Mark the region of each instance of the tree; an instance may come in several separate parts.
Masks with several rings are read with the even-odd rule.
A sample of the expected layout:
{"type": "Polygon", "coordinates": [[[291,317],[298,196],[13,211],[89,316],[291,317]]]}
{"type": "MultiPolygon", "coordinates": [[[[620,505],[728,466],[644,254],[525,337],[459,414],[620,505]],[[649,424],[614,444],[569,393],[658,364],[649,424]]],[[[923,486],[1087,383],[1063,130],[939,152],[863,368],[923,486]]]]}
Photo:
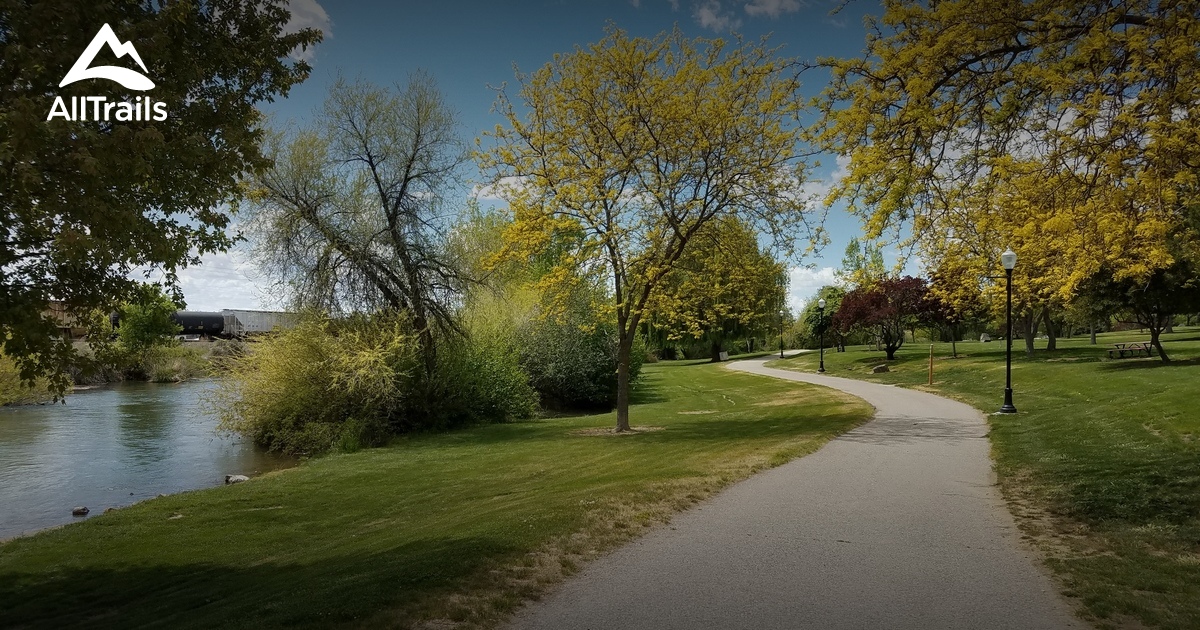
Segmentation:
{"type": "Polygon", "coordinates": [[[868,238],[909,230],[925,254],[943,258],[942,247],[958,244],[957,255],[975,258],[977,272],[965,276],[967,283],[995,273],[995,256],[1014,240],[1022,241],[1027,251],[1017,250],[1024,277],[1043,279],[1022,289],[1030,329],[1047,308],[1060,309],[1085,282],[1103,268],[1117,280],[1148,281],[1156,271],[1175,264],[1167,236],[1188,228],[1182,210],[1197,204],[1200,149],[1200,98],[1196,89],[1200,68],[1200,6],[1197,2],[1009,0],[951,0],[933,3],[898,0],[887,3],[883,19],[870,23],[866,55],[859,59],[825,60],[834,77],[820,102],[825,116],[813,135],[822,149],[849,156],[848,176],[832,191],[864,219],[868,238]]]}
{"type": "Polygon", "coordinates": [[[813,298],[806,303],[798,319],[803,322],[813,337],[812,343],[820,343],[820,336],[824,333],[826,344],[840,351],[844,351],[848,329],[835,327],[833,320],[847,291],[840,286],[828,285],[822,287],[813,298]],[[824,310],[818,308],[820,299],[827,301],[824,310]]]}
{"type": "Polygon", "coordinates": [[[783,303],[787,278],[784,266],[760,246],[755,231],[735,217],[719,217],[698,232],[671,272],[663,278],[661,287],[647,304],[647,311],[655,315],[655,323],[668,329],[670,340],[685,337],[696,339],[706,338],[711,344],[713,361],[719,360],[726,338],[762,332],[769,322],[773,324],[783,303]]]}
{"type": "Polygon", "coordinates": [[[508,256],[531,257],[561,233],[580,234],[575,246],[562,254],[557,270],[545,276],[545,285],[565,284],[576,268],[605,277],[612,285],[618,335],[617,431],[629,430],[629,359],[638,327],[656,290],[703,227],[723,216],[737,216],[780,243],[791,242],[804,224],[804,203],[797,191],[804,174],[796,117],[801,109],[795,61],[780,58],[763,44],[685,38],[678,29],[653,39],[633,38],[612,26],[602,42],[561,55],[531,75],[518,75],[524,116],[502,90],[496,106],[508,121],[491,135],[496,145],[481,156],[482,166],[507,198],[514,217],[508,256]]]}
{"type": "Polygon", "coordinates": [[[925,303],[927,285],[924,279],[905,276],[901,278],[890,278],[882,280],[870,286],[853,289],[844,296],[834,318],[833,326],[840,328],[857,327],[877,330],[888,360],[893,360],[895,353],[904,344],[904,332],[922,315],[921,310],[925,303]]]}
{"type": "Polygon", "coordinates": [[[857,238],[851,238],[847,245],[841,266],[835,273],[838,280],[844,287],[853,287],[869,285],[887,276],[887,271],[880,246],[862,242],[857,238]]]}
{"type": "Polygon", "coordinates": [[[123,351],[138,356],[154,346],[171,344],[182,328],[172,317],[180,307],[157,284],[143,284],[139,288],[134,299],[121,307],[117,332],[123,351]]]}
{"type": "MultiPolygon", "coordinates": [[[[1158,352],[1162,362],[1167,363],[1170,359],[1161,343],[1161,334],[1170,324],[1174,315],[1200,309],[1200,272],[1192,265],[1181,261],[1168,268],[1157,270],[1146,282],[1139,282],[1131,279],[1119,280],[1101,280],[1100,293],[1110,301],[1116,301],[1134,322],[1149,330],[1152,344],[1158,352]]],[[[1100,276],[1107,279],[1112,276],[1100,276]]]]}
{"type": "Polygon", "coordinates": [[[984,312],[985,308],[978,292],[969,293],[964,297],[956,297],[954,292],[939,290],[942,285],[954,283],[945,279],[943,274],[935,272],[931,276],[928,288],[918,309],[923,322],[935,327],[950,337],[953,358],[957,358],[956,342],[962,334],[963,324],[984,312]]]}
{"type": "Polygon", "coordinates": [[[289,53],[318,43],[321,33],[311,29],[285,35],[282,31],[290,16],[286,9],[267,1],[215,0],[205,3],[124,1],[89,5],[63,0],[36,3],[0,0],[0,173],[0,282],[0,339],[4,353],[17,361],[24,379],[47,374],[60,390],[67,385],[66,366],[81,361],[67,340],[58,337],[48,309],[51,300],[64,302],[72,316],[83,321],[93,309],[109,310],[135,294],[138,283],[128,276],[137,267],[161,271],[173,288],[178,270],[199,261],[200,255],[229,248],[227,203],[239,192],[239,177],[268,164],[260,151],[259,104],[285,94],[310,73],[307,63],[288,59],[289,53]],[[106,96],[111,104],[135,96],[114,81],[86,80],[58,87],[100,26],[108,23],[123,41],[133,42],[156,86],[148,94],[168,107],[165,121],[46,120],[56,97],[106,96]]]}
{"type": "Polygon", "coordinates": [[[252,236],[258,261],[279,280],[294,306],[333,312],[392,310],[409,312],[420,342],[426,373],[434,372],[437,331],[457,331],[450,301],[462,288],[463,279],[451,262],[445,239],[450,230],[443,220],[444,197],[457,181],[457,172],[466,155],[456,133],[456,121],[428,75],[417,73],[404,85],[388,91],[364,82],[337,80],[311,128],[271,136],[267,153],[276,163],[253,180],[248,206],[248,231],[252,236]]]}

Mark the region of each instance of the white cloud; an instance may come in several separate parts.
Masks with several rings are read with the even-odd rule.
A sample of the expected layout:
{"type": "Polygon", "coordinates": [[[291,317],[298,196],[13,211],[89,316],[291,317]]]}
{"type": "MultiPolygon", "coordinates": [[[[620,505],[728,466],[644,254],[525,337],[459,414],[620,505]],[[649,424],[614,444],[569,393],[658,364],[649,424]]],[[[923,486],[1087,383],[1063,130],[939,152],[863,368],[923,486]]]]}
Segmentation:
{"type": "Polygon", "coordinates": [[[517,176],[511,177],[503,177],[498,184],[477,184],[472,187],[471,197],[480,201],[507,201],[506,191],[521,189],[525,178],[517,176]]]}
{"type": "Polygon", "coordinates": [[[182,270],[177,274],[189,310],[216,311],[223,309],[247,309],[260,310],[276,308],[275,300],[269,293],[268,282],[246,253],[238,249],[228,252],[207,254],[201,258],[201,264],[182,270]]]}
{"type": "MultiPolygon", "coordinates": [[[[287,7],[291,14],[291,18],[284,28],[284,33],[293,33],[305,28],[314,28],[320,30],[327,40],[331,35],[331,20],[322,6],[315,0],[288,0],[287,7]]],[[[315,52],[315,47],[310,47],[305,50],[296,49],[291,56],[299,60],[311,60],[315,52]]]]}
{"type": "Polygon", "coordinates": [[[753,0],[744,7],[747,14],[751,16],[758,16],[765,15],[772,18],[776,18],[785,13],[798,12],[802,5],[801,0],[753,0]]]}
{"type": "Polygon", "coordinates": [[[818,205],[824,205],[825,199],[835,185],[848,175],[848,168],[850,161],[849,156],[838,155],[836,159],[834,171],[823,178],[809,180],[804,183],[801,188],[803,195],[811,199],[818,205]]]}
{"type": "Polygon", "coordinates": [[[680,0],[668,0],[668,1],[671,6],[673,11],[678,11],[680,6],[679,1],[680,0]]]}
{"type": "Polygon", "coordinates": [[[733,14],[724,11],[719,0],[707,0],[693,6],[693,17],[702,27],[707,28],[715,32],[724,32],[738,28],[741,24],[740,19],[735,18],[733,14]]]}
{"type": "Polygon", "coordinates": [[[835,269],[831,267],[825,267],[818,269],[812,269],[804,267],[791,267],[789,271],[789,284],[787,300],[789,309],[794,313],[799,313],[808,301],[812,299],[822,287],[835,284],[835,269]]]}

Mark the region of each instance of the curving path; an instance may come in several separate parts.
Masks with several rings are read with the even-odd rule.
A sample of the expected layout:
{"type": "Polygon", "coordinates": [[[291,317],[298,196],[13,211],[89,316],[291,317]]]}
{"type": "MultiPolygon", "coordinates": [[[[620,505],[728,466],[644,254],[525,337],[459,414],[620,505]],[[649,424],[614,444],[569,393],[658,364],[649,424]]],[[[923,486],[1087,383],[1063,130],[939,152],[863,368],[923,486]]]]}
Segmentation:
{"type": "Polygon", "coordinates": [[[732,362],[730,369],[832,387],[863,398],[878,409],[874,419],[830,442],[819,451],[736,484],[704,504],[677,516],[671,523],[589,565],[550,596],[521,610],[509,627],[523,629],[794,629],[879,628],[912,629],[1006,628],[1017,629],[1082,628],[1039,565],[1035,554],[1021,543],[1014,522],[994,486],[985,418],[970,406],[918,391],[840,378],[766,368],[760,359],[732,362]]]}

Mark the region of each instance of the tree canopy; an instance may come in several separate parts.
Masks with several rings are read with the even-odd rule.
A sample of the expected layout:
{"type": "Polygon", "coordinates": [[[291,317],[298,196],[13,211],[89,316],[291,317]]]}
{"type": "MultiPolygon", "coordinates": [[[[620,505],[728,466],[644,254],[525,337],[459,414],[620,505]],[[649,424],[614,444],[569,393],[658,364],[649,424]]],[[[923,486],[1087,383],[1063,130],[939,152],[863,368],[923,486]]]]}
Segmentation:
{"type": "Polygon", "coordinates": [[[69,341],[57,337],[55,322],[46,312],[50,301],[61,301],[81,321],[95,308],[110,309],[133,294],[137,283],[129,273],[139,268],[161,271],[172,285],[178,270],[198,262],[202,254],[227,249],[232,243],[225,204],[238,195],[241,175],[268,165],[259,148],[261,115],[255,105],[283,95],[309,75],[309,65],[288,55],[321,40],[318,30],[283,33],[290,14],[276,2],[237,0],[156,3],[127,1],[86,5],[66,0],[33,3],[16,0],[0,0],[0,173],[0,318],[0,340],[5,354],[17,360],[24,378],[50,374],[60,388],[67,384],[64,368],[74,358],[69,341]],[[155,84],[150,96],[168,107],[166,120],[110,121],[47,119],[55,97],[102,96],[117,102],[134,98],[118,83],[102,80],[82,80],[59,88],[60,82],[102,25],[108,23],[123,41],[133,41],[155,84]]]}
{"type": "Polygon", "coordinates": [[[678,29],[651,39],[631,37],[612,26],[602,42],[561,55],[530,75],[519,74],[521,109],[501,90],[497,106],[508,122],[491,133],[495,145],[481,155],[482,167],[490,173],[492,184],[506,196],[514,217],[507,256],[531,257],[564,233],[578,235],[543,283],[564,284],[580,269],[606,276],[612,285],[619,340],[617,430],[629,429],[629,360],[638,326],[658,285],[673,269],[701,228],[722,216],[736,216],[783,243],[791,244],[804,225],[804,202],[797,193],[806,171],[802,155],[798,154],[800,98],[796,63],[762,44],[686,38],[678,29]]]}
{"type": "Polygon", "coordinates": [[[964,282],[978,286],[981,278],[997,274],[999,252],[1011,246],[1021,261],[1019,296],[1030,303],[1066,300],[1102,267],[1115,278],[1145,281],[1177,259],[1166,235],[1187,233],[1185,210],[1197,203],[1200,156],[1200,37],[1200,6],[1197,2],[1010,0],[952,0],[933,3],[887,0],[883,18],[870,22],[866,53],[862,58],[825,61],[834,78],[819,102],[826,116],[813,135],[822,149],[849,156],[848,175],[833,192],[864,219],[868,238],[903,234],[906,227],[934,268],[957,267],[964,282]]]}
{"type": "Polygon", "coordinates": [[[708,338],[716,360],[727,337],[751,332],[757,333],[774,326],[779,308],[783,307],[787,278],[785,267],[759,244],[756,232],[735,217],[721,217],[703,228],[663,281],[661,289],[654,294],[646,309],[655,315],[655,324],[666,329],[671,340],[687,337],[694,339],[708,338]]]}
{"type": "Polygon", "coordinates": [[[904,344],[904,332],[923,316],[922,308],[926,305],[927,282],[923,279],[906,276],[899,278],[886,278],[871,285],[853,289],[844,295],[833,318],[832,328],[843,330],[858,328],[877,331],[888,360],[894,359],[895,352],[904,344]]]}

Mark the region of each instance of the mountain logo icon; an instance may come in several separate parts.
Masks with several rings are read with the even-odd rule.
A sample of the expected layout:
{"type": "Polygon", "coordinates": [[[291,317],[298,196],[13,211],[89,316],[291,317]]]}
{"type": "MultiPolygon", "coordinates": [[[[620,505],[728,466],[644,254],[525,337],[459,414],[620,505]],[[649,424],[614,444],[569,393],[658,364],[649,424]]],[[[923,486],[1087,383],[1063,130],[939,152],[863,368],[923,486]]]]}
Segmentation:
{"type": "Polygon", "coordinates": [[[130,90],[145,91],[155,87],[154,82],[142,74],[126,68],[115,66],[103,66],[89,67],[102,47],[107,44],[118,58],[130,55],[143,71],[147,71],[146,67],[132,43],[120,41],[108,23],[105,23],[61,82],[59,88],[84,79],[107,79],[118,83],[130,90]]]}

